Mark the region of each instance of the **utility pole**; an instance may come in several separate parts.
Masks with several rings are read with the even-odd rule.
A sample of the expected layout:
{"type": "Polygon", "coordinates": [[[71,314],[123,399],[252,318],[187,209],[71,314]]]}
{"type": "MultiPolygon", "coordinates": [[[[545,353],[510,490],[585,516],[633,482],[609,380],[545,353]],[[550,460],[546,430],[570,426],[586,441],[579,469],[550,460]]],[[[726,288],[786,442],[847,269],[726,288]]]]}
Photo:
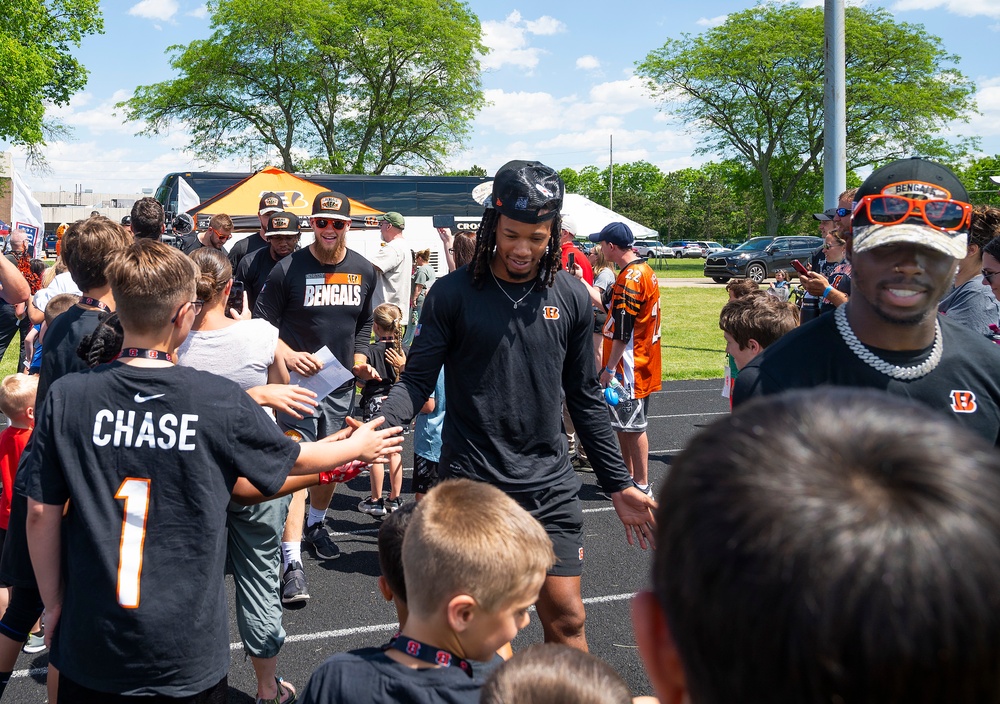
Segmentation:
{"type": "Polygon", "coordinates": [[[825,72],[824,101],[824,208],[838,207],[838,195],[846,189],[846,148],[845,19],[844,0],[824,0],[825,39],[824,44],[825,72]]]}
{"type": "Polygon", "coordinates": [[[609,135],[609,166],[610,170],[609,181],[609,209],[613,210],[613,192],[614,172],[613,149],[613,135],[609,135]]]}

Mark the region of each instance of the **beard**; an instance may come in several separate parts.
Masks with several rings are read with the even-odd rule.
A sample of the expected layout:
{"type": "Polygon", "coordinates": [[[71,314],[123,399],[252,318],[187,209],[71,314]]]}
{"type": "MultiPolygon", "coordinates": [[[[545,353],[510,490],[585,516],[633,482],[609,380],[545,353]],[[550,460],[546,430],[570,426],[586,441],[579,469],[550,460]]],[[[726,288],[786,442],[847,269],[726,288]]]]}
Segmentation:
{"type": "Polygon", "coordinates": [[[346,230],[344,230],[333,245],[327,244],[321,237],[315,237],[314,242],[316,252],[319,256],[317,258],[324,263],[335,263],[341,259],[346,249],[346,230]]]}

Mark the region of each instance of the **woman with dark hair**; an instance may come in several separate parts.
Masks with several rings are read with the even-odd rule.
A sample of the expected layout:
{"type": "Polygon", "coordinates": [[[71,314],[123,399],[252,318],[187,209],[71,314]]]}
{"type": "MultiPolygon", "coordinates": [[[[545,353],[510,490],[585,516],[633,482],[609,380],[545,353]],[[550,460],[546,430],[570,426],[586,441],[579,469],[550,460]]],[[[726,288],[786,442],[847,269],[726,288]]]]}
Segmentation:
{"type": "MultiPolygon", "coordinates": [[[[178,351],[180,364],[212,372],[235,381],[260,404],[300,417],[301,412],[310,412],[315,405],[314,394],[296,386],[289,386],[277,329],[262,319],[235,319],[228,317],[226,308],[233,281],[231,264],[225,254],[212,248],[199,248],[190,255],[200,269],[196,296],[205,303],[188,336],[178,351]]],[[[276,677],[277,656],[284,639],[279,573],[281,562],[280,541],[290,497],[284,496],[249,506],[230,501],[227,518],[229,559],[232,566],[235,585],[237,622],[241,637],[257,677],[257,702],[281,704],[295,699],[295,688],[276,677]]]]}

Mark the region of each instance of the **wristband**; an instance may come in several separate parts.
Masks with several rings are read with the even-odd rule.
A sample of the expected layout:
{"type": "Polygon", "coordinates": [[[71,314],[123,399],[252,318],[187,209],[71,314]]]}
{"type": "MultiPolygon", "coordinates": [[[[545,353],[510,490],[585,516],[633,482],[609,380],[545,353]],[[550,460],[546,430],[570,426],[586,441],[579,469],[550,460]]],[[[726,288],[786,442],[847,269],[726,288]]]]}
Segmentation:
{"type": "Polygon", "coordinates": [[[822,298],[827,299],[834,289],[831,285],[828,285],[824,290],[822,296],[822,298]]]}
{"type": "Polygon", "coordinates": [[[612,375],[612,377],[615,373],[614,369],[613,369],[606,367],[605,367],[604,371],[612,375]]]}

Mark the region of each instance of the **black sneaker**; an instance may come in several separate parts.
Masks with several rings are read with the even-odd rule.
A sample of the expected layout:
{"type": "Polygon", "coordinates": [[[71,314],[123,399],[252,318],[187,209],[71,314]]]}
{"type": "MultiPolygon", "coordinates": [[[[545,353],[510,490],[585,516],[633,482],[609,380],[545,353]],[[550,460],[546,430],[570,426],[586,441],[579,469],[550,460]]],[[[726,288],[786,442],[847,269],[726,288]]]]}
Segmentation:
{"type": "Polygon", "coordinates": [[[403,505],[404,501],[403,497],[401,496],[394,499],[386,499],[384,503],[384,510],[386,515],[395,511],[399,509],[403,505]]]}
{"type": "Polygon", "coordinates": [[[305,541],[311,545],[317,557],[321,559],[328,560],[337,559],[340,555],[340,549],[334,542],[322,521],[306,528],[303,537],[305,541]]]}
{"type": "Polygon", "coordinates": [[[310,596],[307,589],[305,573],[300,562],[292,561],[288,565],[281,579],[281,600],[283,604],[290,604],[309,600],[310,596]]]}

